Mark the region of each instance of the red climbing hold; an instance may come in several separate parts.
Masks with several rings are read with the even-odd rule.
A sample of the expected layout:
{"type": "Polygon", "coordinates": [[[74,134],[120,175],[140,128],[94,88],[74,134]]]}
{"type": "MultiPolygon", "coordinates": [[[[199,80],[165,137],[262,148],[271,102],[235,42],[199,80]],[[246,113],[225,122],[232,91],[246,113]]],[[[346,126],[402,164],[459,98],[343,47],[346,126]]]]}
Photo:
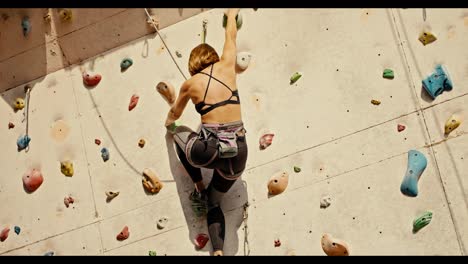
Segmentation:
{"type": "Polygon", "coordinates": [[[98,139],[95,139],[95,143],[96,145],[100,145],[101,143],[102,142],[98,139]]]}
{"type": "Polygon", "coordinates": [[[207,234],[201,233],[202,234],[198,234],[194,242],[195,242],[196,247],[199,249],[203,249],[206,245],[209,240],[209,238],[207,234]]]}
{"type": "Polygon", "coordinates": [[[273,133],[267,133],[263,135],[262,135],[259,140],[259,146],[260,150],[263,150],[270,146],[272,143],[272,142],[274,135],[273,133]]]}
{"type": "Polygon", "coordinates": [[[9,122],[8,127],[10,129],[14,128],[15,126],[13,123],[9,122]]]}
{"type": "Polygon", "coordinates": [[[132,95],[129,106],[128,105],[128,110],[130,111],[134,109],[136,106],[139,100],[139,96],[135,94],[133,95],[132,95]]]}
{"type": "Polygon", "coordinates": [[[0,234],[0,240],[1,242],[5,241],[8,237],[8,235],[10,230],[11,229],[7,227],[3,229],[0,234]]]}
{"type": "Polygon", "coordinates": [[[128,228],[126,225],[121,232],[117,235],[117,240],[121,241],[125,240],[129,237],[129,233],[128,228]]]}
{"type": "Polygon", "coordinates": [[[65,197],[64,199],[64,203],[67,208],[69,207],[69,204],[73,204],[74,203],[74,199],[73,198],[69,196],[70,197],[65,197]]]}
{"type": "Polygon", "coordinates": [[[274,241],[274,246],[276,247],[280,247],[281,245],[281,243],[279,239],[278,239],[274,241]]]}
{"type": "Polygon", "coordinates": [[[27,192],[33,192],[39,188],[43,181],[43,177],[41,172],[37,169],[27,170],[26,172],[23,176],[22,180],[25,188],[27,192]]]}
{"type": "Polygon", "coordinates": [[[405,130],[406,127],[404,125],[398,124],[397,128],[398,132],[400,132],[404,130],[405,130]]]}
{"type": "Polygon", "coordinates": [[[100,74],[91,75],[86,72],[84,72],[83,75],[83,83],[88,86],[95,86],[101,81],[102,77],[100,74]]]}

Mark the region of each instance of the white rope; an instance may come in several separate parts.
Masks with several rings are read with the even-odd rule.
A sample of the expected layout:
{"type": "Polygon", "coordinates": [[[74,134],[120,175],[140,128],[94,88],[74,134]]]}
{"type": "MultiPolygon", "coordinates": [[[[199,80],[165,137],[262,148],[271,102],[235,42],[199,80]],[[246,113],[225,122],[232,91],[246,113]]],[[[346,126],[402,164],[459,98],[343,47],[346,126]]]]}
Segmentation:
{"type": "Polygon", "coordinates": [[[173,61],[176,65],[178,69],[186,81],[187,79],[186,77],[179,66],[176,61],[169,49],[159,32],[156,25],[150,15],[147,9],[148,8],[144,8],[145,11],[148,17],[149,21],[151,21],[152,24],[157,33],[157,34],[160,38],[162,42],[166,48],[173,61]]]}

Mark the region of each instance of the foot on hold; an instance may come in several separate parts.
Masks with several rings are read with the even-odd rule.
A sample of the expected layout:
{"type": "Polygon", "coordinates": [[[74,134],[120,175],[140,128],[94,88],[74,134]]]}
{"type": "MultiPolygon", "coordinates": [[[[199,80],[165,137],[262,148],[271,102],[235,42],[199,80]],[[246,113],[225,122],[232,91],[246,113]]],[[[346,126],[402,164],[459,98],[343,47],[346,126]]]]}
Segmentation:
{"type": "Polygon", "coordinates": [[[169,219],[168,218],[164,216],[165,217],[161,217],[158,221],[157,224],[157,228],[159,229],[163,229],[165,228],[167,224],[169,219]]]}
{"type": "Polygon", "coordinates": [[[394,74],[393,70],[389,69],[384,69],[383,74],[383,78],[390,79],[394,79],[394,74]]]}
{"type": "Polygon", "coordinates": [[[43,178],[42,174],[39,170],[35,169],[34,169],[26,171],[22,178],[24,187],[26,191],[30,193],[33,192],[39,188],[43,182],[43,178]]]}
{"type": "Polygon", "coordinates": [[[69,161],[63,161],[65,162],[61,162],[61,172],[66,176],[71,177],[75,174],[74,173],[73,163],[69,161]]]}
{"type": "Polygon", "coordinates": [[[424,171],[427,165],[427,160],[423,153],[416,150],[410,150],[408,153],[408,162],[406,174],[400,187],[401,192],[406,195],[412,197],[416,197],[418,194],[418,182],[420,177],[424,171]]]}
{"type": "Polygon", "coordinates": [[[129,111],[133,110],[137,105],[139,100],[139,96],[135,94],[133,95],[132,95],[128,108],[129,111]]]}
{"type": "Polygon", "coordinates": [[[95,74],[93,75],[86,72],[83,72],[83,76],[82,74],[83,79],[83,83],[87,86],[95,86],[101,81],[102,77],[100,74],[95,74]]]}
{"type": "Polygon", "coordinates": [[[3,229],[0,234],[0,240],[1,242],[5,241],[8,237],[10,229],[10,228],[7,227],[3,229]]]}
{"type": "Polygon", "coordinates": [[[289,176],[287,172],[278,172],[271,177],[268,183],[268,193],[271,195],[277,195],[282,193],[287,188],[289,176]]]}
{"type": "Polygon", "coordinates": [[[22,19],[21,27],[22,25],[23,34],[25,37],[30,33],[31,29],[31,24],[29,18],[29,16],[28,18],[27,16],[22,19]]]}
{"type": "Polygon", "coordinates": [[[262,135],[259,140],[259,146],[260,150],[263,150],[270,146],[272,143],[273,138],[275,134],[271,133],[267,133],[267,134],[262,135]]]}
{"type": "Polygon", "coordinates": [[[438,63],[435,68],[435,72],[422,81],[422,84],[424,88],[430,96],[434,99],[445,91],[449,91],[453,89],[453,85],[450,77],[446,68],[438,63]]]}
{"type": "Polygon", "coordinates": [[[454,114],[446,121],[444,129],[445,131],[445,135],[447,135],[451,132],[457,128],[458,128],[461,123],[461,118],[457,115],[454,114]]]}
{"type": "Polygon", "coordinates": [[[291,85],[298,81],[302,76],[302,72],[296,72],[291,76],[290,81],[290,83],[291,85]]]}
{"type": "Polygon", "coordinates": [[[133,65],[133,60],[129,58],[124,58],[121,63],[120,65],[121,69],[121,71],[125,71],[126,70],[131,66],[133,65]]]}
{"type": "Polygon", "coordinates": [[[119,195],[119,192],[107,191],[105,193],[107,197],[107,202],[111,201],[113,199],[119,195]]]}
{"type": "Polygon", "coordinates": [[[349,256],[349,247],[348,247],[347,243],[341,240],[333,238],[330,234],[324,234],[321,239],[322,248],[325,253],[329,256],[349,256]]]}
{"type": "Polygon", "coordinates": [[[126,240],[129,236],[129,231],[127,226],[125,226],[122,230],[117,236],[116,239],[120,241],[126,240]]]}
{"type": "Polygon", "coordinates": [[[236,60],[236,64],[240,70],[241,69],[243,71],[248,68],[252,55],[248,52],[239,52],[237,55],[236,60]]]}
{"type": "Polygon", "coordinates": [[[145,189],[149,192],[153,194],[157,194],[163,188],[163,184],[158,177],[155,172],[147,168],[143,170],[143,174],[144,178],[142,179],[142,183],[145,189]]]}
{"type": "Polygon", "coordinates": [[[413,221],[413,233],[415,233],[427,225],[431,222],[433,213],[429,211],[427,211],[413,221]]]}
{"type": "Polygon", "coordinates": [[[197,217],[201,217],[207,214],[207,210],[208,198],[206,194],[206,191],[199,192],[195,189],[189,196],[189,200],[191,200],[192,204],[191,203],[192,209],[197,217]]]}
{"type": "Polygon", "coordinates": [[[207,234],[201,233],[202,234],[198,234],[195,239],[194,242],[198,250],[199,249],[203,249],[206,245],[209,240],[209,238],[207,234]]]}
{"type": "Polygon", "coordinates": [[[165,81],[161,81],[163,82],[159,82],[156,87],[157,90],[161,95],[168,103],[170,105],[171,105],[175,102],[176,98],[175,90],[173,86],[169,82],[165,81]]]}
{"type": "Polygon", "coordinates": [[[437,40],[437,38],[432,33],[428,32],[424,32],[420,35],[419,39],[420,41],[424,46],[433,42],[437,40]]]}
{"type": "Polygon", "coordinates": [[[18,151],[20,151],[26,149],[28,147],[31,140],[31,138],[27,135],[23,136],[20,136],[17,141],[17,145],[18,151]]]}

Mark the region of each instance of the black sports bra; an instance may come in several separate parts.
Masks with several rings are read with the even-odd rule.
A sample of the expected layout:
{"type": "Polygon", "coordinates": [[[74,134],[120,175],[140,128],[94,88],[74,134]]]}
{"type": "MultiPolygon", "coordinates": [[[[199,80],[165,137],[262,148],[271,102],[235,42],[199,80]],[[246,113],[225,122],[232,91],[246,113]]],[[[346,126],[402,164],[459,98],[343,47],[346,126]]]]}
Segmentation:
{"type": "Polygon", "coordinates": [[[223,82],[212,76],[212,73],[214,65],[213,63],[211,69],[210,74],[209,74],[202,72],[199,73],[209,76],[209,78],[207,86],[203,100],[195,105],[195,107],[196,111],[202,115],[203,115],[218,107],[228,104],[240,104],[240,100],[238,92],[238,90],[233,91],[225,84],[223,82]],[[209,85],[212,78],[222,84],[231,91],[232,95],[226,100],[213,104],[209,104],[205,103],[206,96],[208,91],[209,85]],[[237,98],[237,100],[232,100],[233,96],[237,98]]]}

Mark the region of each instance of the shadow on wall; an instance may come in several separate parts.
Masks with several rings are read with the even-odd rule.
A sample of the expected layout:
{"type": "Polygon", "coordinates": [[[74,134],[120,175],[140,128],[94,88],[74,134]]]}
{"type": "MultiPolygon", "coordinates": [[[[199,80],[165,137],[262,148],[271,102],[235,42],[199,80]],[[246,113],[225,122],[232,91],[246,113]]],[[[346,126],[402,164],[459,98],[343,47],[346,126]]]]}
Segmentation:
{"type": "MultiPolygon", "coordinates": [[[[190,177],[179,160],[176,152],[173,138],[171,134],[167,133],[165,138],[169,159],[171,171],[175,181],[177,190],[189,231],[189,239],[194,246],[194,250],[197,250],[193,241],[198,234],[203,233],[208,234],[208,230],[207,226],[206,217],[201,218],[197,218],[191,207],[191,202],[189,198],[190,193],[194,190],[194,185],[190,177]]],[[[235,255],[238,251],[239,239],[237,233],[243,221],[243,205],[248,199],[246,186],[243,183],[242,178],[239,178],[227,193],[221,203],[221,207],[224,213],[226,223],[224,250],[224,255],[235,255]],[[234,192],[237,199],[228,199],[234,192]]],[[[206,187],[211,181],[213,170],[202,169],[203,181],[206,187]]],[[[212,256],[213,253],[212,248],[209,242],[201,251],[209,251],[212,256]]],[[[201,129],[199,127],[197,131],[201,129]]]]}
{"type": "MultiPolygon", "coordinates": [[[[46,75],[51,69],[51,67],[60,67],[67,64],[66,60],[63,56],[57,43],[55,33],[51,26],[51,22],[46,19],[49,9],[45,8],[39,9],[0,9],[1,18],[0,19],[0,91],[2,91],[2,97],[9,106],[14,110],[13,104],[15,99],[19,97],[25,99],[26,95],[24,89],[12,89],[24,83],[24,85],[29,84],[33,87],[44,80],[46,75]]],[[[48,88],[53,85],[47,84],[48,88]]]]}

